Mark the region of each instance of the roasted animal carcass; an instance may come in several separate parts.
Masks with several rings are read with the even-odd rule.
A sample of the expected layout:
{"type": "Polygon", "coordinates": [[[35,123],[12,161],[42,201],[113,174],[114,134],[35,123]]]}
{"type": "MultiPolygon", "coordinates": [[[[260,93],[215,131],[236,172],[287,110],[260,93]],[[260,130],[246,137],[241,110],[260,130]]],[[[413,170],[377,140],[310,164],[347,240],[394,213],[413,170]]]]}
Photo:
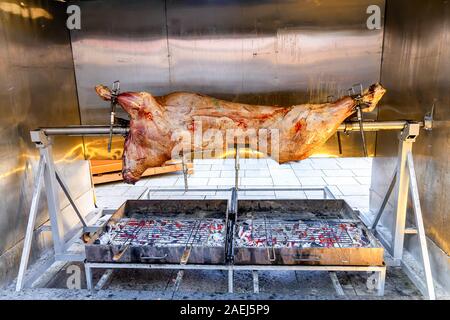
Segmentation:
{"type": "MultiPolygon", "coordinates": [[[[230,130],[234,130],[236,136],[259,132],[271,136],[269,145],[264,152],[281,163],[307,158],[330,138],[344,120],[354,113],[357,102],[353,97],[347,96],[334,102],[319,104],[306,104],[283,107],[252,105],[230,102],[195,93],[179,92],[157,97],[145,92],[124,92],[117,95],[117,102],[130,115],[130,130],[125,142],[123,157],[123,180],[128,183],[135,183],[147,168],[159,166],[173,158],[174,150],[184,150],[186,144],[193,150],[215,150],[227,148],[227,136],[230,130]],[[201,139],[193,139],[189,134],[195,135],[200,129],[203,134],[201,139]]],[[[379,84],[375,84],[365,90],[359,102],[366,106],[365,111],[372,111],[385,93],[385,89],[379,84]]],[[[96,93],[105,100],[111,100],[111,91],[103,85],[97,85],[96,93]]]]}

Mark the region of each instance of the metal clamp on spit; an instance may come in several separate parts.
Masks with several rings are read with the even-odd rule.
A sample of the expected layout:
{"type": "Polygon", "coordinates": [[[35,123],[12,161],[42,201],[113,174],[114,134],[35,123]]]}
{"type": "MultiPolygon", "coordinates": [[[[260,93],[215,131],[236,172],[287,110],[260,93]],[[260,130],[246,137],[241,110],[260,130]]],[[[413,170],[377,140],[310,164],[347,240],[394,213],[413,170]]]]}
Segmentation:
{"type": "Polygon", "coordinates": [[[113,133],[113,128],[115,124],[115,114],[117,102],[117,96],[119,95],[120,91],[120,82],[121,81],[117,80],[113,83],[111,92],[110,117],[110,128],[108,146],[108,152],[111,152],[112,139],[113,133]]]}
{"type": "Polygon", "coordinates": [[[357,114],[357,119],[359,123],[360,128],[360,132],[362,143],[365,158],[366,157],[368,157],[368,153],[366,144],[364,131],[363,124],[364,119],[363,118],[363,114],[362,110],[368,108],[369,106],[367,103],[363,102],[362,98],[363,96],[363,87],[361,83],[360,84],[356,84],[351,87],[348,91],[349,95],[353,98],[356,104],[354,108],[357,114]],[[355,88],[356,86],[359,90],[358,94],[357,92],[356,94],[355,88]]]}
{"type": "Polygon", "coordinates": [[[182,151],[181,154],[182,165],[182,169],[184,181],[184,189],[186,193],[188,190],[188,175],[189,171],[186,162],[186,160],[184,151],[182,151]]]}

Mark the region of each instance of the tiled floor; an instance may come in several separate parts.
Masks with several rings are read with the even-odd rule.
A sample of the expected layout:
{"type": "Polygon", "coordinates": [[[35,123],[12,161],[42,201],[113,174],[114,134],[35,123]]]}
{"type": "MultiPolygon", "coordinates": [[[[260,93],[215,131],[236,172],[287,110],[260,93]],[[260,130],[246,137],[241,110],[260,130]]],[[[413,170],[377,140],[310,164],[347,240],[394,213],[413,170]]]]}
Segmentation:
{"type": "MultiPolygon", "coordinates": [[[[305,160],[281,165],[270,159],[240,159],[240,167],[239,182],[241,188],[251,188],[284,187],[288,188],[303,187],[307,188],[327,186],[336,198],[343,198],[352,206],[363,212],[369,211],[369,194],[372,158],[310,158],[305,160]]],[[[190,189],[207,188],[212,191],[171,192],[162,190],[150,193],[151,198],[189,198],[194,199],[223,198],[225,193],[214,189],[234,186],[235,181],[234,176],[234,159],[200,159],[194,161],[194,173],[188,177],[188,184],[190,189]]],[[[128,199],[137,199],[149,188],[153,190],[184,187],[184,181],[182,173],[173,173],[141,179],[133,186],[122,183],[113,183],[96,186],[96,196],[98,205],[111,209],[115,209],[128,199]]],[[[239,198],[322,198],[322,192],[318,191],[242,191],[239,198]]]]}

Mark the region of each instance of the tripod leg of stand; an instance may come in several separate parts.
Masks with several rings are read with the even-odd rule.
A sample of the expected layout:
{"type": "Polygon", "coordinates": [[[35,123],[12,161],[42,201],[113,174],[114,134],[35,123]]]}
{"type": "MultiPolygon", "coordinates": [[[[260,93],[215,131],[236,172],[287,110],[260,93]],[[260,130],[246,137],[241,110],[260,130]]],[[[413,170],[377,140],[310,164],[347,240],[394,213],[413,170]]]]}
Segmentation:
{"type": "Polygon", "coordinates": [[[428,299],[432,300],[436,299],[432,276],[430,263],[427,246],[425,231],[423,221],[422,213],[419,196],[418,188],[412,155],[410,151],[407,155],[407,164],[410,177],[410,184],[413,206],[413,208],[418,235],[422,258],[425,276],[426,286],[427,291],[428,299]]]}
{"type": "Polygon", "coordinates": [[[44,169],[45,164],[43,158],[41,157],[39,162],[37,178],[31,204],[27,227],[25,236],[24,245],[22,253],[18,276],[16,286],[16,291],[20,291],[23,287],[24,283],[24,278],[25,274],[28,264],[30,253],[34,227],[39,204],[39,200],[41,193],[43,181],[44,169]]]}
{"type": "Polygon", "coordinates": [[[372,224],[371,229],[375,231],[376,229],[376,227],[387,204],[391,194],[393,190],[396,183],[397,171],[397,167],[394,171],[394,173],[387,191],[382,203],[382,204],[372,224]]]}
{"type": "Polygon", "coordinates": [[[184,181],[184,187],[186,193],[188,190],[188,170],[185,159],[184,152],[182,155],[182,169],[184,181]]]}
{"type": "Polygon", "coordinates": [[[44,175],[44,183],[46,191],[48,209],[50,222],[52,227],[51,229],[53,242],[53,246],[55,251],[55,257],[63,253],[64,243],[62,236],[64,232],[64,227],[63,227],[60,215],[61,209],[59,195],[57,187],[58,182],[56,178],[55,165],[53,158],[51,144],[49,144],[44,147],[40,148],[41,157],[45,158],[44,175]]]}

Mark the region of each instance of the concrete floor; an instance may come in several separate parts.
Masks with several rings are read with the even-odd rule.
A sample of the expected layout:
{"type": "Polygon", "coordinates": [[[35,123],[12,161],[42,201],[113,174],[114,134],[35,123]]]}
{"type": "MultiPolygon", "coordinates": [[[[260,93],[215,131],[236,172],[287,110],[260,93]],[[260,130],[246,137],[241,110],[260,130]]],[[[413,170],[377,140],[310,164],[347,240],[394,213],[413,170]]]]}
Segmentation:
{"type": "MultiPolygon", "coordinates": [[[[399,268],[388,268],[384,297],[378,297],[375,291],[368,289],[366,284],[368,273],[348,273],[338,272],[337,276],[346,296],[338,296],[327,272],[272,271],[259,273],[260,294],[253,294],[252,272],[243,271],[234,273],[235,293],[231,294],[227,293],[227,273],[223,271],[206,271],[190,270],[185,272],[180,288],[176,292],[174,284],[177,272],[168,270],[115,270],[110,278],[100,290],[92,292],[86,290],[84,272],[81,270],[81,289],[74,290],[67,289],[67,283],[71,273],[68,267],[79,266],[83,270],[82,263],[66,264],[38,288],[26,289],[18,293],[14,291],[12,286],[6,290],[0,291],[0,300],[17,299],[35,299],[39,300],[58,299],[159,299],[167,300],[174,299],[211,299],[224,300],[235,299],[239,300],[256,299],[316,299],[320,300],[337,299],[411,299],[416,300],[422,298],[419,292],[399,268]]],[[[105,270],[96,269],[94,273],[94,282],[98,281],[105,270]]]]}
{"type": "MultiPolygon", "coordinates": [[[[366,284],[368,273],[346,273],[338,272],[337,276],[343,288],[345,296],[338,296],[327,272],[300,272],[296,271],[270,272],[260,272],[260,294],[252,294],[253,285],[251,272],[235,272],[235,294],[227,294],[227,273],[223,271],[186,271],[178,291],[174,292],[174,281],[177,271],[163,270],[115,270],[102,289],[93,293],[86,289],[83,264],[68,263],[52,269],[51,273],[38,283],[37,288],[24,290],[19,293],[14,292],[13,285],[0,292],[0,299],[204,299],[379,299],[374,290],[369,290],[366,284]],[[66,271],[73,265],[78,266],[81,273],[81,290],[67,290],[67,282],[70,276],[66,271]]],[[[280,165],[269,159],[241,159],[240,184],[243,188],[285,187],[307,187],[328,186],[336,198],[343,198],[353,207],[363,212],[368,212],[371,169],[371,158],[312,158],[298,162],[280,165]]],[[[207,192],[182,192],[176,193],[164,191],[165,188],[183,187],[183,176],[180,172],[142,179],[133,186],[122,183],[113,183],[96,186],[96,197],[98,205],[111,209],[115,209],[128,199],[138,199],[149,188],[156,191],[150,193],[150,198],[189,198],[194,199],[223,198],[224,194],[216,189],[234,186],[234,160],[195,160],[194,165],[194,173],[189,176],[189,186],[194,189],[207,187],[212,190],[207,192]]],[[[421,295],[400,268],[388,267],[384,299],[421,299],[421,295]]],[[[312,191],[307,192],[291,191],[282,192],[262,191],[242,191],[239,198],[322,198],[322,192],[312,191]]],[[[105,270],[94,270],[94,282],[98,281],[105,270]]]]}

